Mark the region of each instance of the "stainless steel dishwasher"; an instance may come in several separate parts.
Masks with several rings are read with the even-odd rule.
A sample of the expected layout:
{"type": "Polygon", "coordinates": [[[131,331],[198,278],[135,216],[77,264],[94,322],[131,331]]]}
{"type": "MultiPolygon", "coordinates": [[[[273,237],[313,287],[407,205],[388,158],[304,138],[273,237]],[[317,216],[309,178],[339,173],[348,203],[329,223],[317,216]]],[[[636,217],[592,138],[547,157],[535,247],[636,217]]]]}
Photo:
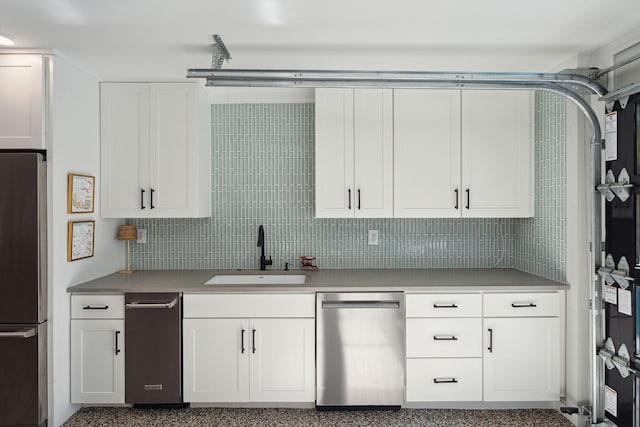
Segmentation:
{"type": "Polygon", "coordinates": [[[404,328],[404,294],[400,292],[367,293],[355,292],[351,293],[318,293],[316,302],[317,318],[317,408],[353,406],[386,406],[393,407],[402,405],[404,398],[405,335],[404,328]]]}

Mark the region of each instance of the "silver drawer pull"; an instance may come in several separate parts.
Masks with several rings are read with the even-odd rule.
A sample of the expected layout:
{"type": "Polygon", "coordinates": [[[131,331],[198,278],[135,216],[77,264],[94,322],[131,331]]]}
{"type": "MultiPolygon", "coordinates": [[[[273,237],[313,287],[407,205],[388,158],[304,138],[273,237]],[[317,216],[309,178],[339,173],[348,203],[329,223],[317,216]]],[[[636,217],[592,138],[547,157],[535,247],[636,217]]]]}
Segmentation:
{"type": "Polygon", "coordinates": [[[0,332],[0,338],[30,338],[36,335],[36,331],[35,327],[30,329],[16,331],[0,332]]]}
{"type": "Polygon", "coordinates": [[[457,341],[458,339],[457,337],[452,335],[448,336],[441,336],[435,335],[434,337],[433,335],[433,340],[440,341],[440,340],[447,341],[457,341]]]}
{"type": "Polygon", "coordinates": [[[432,305],[434,306],[432,307],[437,308],[457,308],[459,307],[455,304],[438,304],[436,303],[432,305]]]}
{"type": "Polygon", "coordinates": [[[537,305],[533,303],[513,303],[510,305],[514,308],[522,308],[537,307],[537,305]]]}
{"type": "Polygon", "coordinates": [[[127,309],[143,309],[141,308],[148,309],[171,309],[176,306],[178,298],[174,298],[173,300],[167,303],[142,303],[134,302],[126,304],[125,307],[127,309]]]}
{"type": "Polygon", "coordinates": [[[107,305],[95,306],[91,305],[87,305],[82,307],[83,310],[106,310],[110,307],[107,305]]]}
{"type": "Polygon", "coordinates": [[[147,391],[159,391],[163,390],[163,385],[161,384],[151,384],[147,385],[144,385],[144,390],[147,391]]]}
{"type": "Polygon", "coordinates": [[[434,378],[433,380],[435,384],[450,383],[458,383],[458,380],[455,378],[434,378]]]}

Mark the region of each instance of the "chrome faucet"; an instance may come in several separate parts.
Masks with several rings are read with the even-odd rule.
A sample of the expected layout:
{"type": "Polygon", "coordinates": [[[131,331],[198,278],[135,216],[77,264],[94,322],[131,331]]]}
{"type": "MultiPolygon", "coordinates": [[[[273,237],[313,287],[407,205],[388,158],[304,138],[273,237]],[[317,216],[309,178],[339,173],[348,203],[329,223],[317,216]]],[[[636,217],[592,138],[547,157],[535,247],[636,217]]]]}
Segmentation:
{"type": "Polygon", "coordinates": [[[259,225],[257,247],[261,247],[260,266],[260,270],[266,270],[266,266],[271,265],[273,262],[270,256],[268,261],[265,256],[264,232],[263,225],[259,225]]]}

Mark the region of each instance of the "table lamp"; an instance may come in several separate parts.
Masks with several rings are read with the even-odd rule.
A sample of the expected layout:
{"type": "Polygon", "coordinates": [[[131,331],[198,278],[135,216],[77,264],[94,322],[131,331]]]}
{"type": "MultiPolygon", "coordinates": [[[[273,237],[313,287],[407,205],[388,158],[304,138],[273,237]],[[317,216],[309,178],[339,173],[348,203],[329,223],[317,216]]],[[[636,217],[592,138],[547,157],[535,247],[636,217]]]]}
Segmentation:
{"type": "Polygon", "coordinates": [[[127,269],[119,271],[119,273],[126,274],[133,274],[136,270],[131,270],[130,245],[130,241],[137,241],[137,230],[134,225],[121,225],[118,234],[117,239],[122,241],[126,241],[127,245],[127,269]]]}

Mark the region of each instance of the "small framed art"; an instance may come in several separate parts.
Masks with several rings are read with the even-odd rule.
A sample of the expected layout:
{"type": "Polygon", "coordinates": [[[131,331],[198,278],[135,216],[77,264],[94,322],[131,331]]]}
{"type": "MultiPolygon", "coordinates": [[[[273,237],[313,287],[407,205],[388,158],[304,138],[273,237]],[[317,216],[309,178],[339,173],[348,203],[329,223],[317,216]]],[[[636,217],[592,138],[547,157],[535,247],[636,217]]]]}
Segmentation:
{"type": "Polygon", "coordinates": [[[69,173],[68,176],[68,213],[94,213],[95,178],[94,176],[81,175],[69,173]]]}
{"type": "Polygon", "coordinates": [[[68,261],[73,261],[94,256],[94,247],[95,221],[91,220],[89,221],[72,221],[68,223],[68,261]]]}

